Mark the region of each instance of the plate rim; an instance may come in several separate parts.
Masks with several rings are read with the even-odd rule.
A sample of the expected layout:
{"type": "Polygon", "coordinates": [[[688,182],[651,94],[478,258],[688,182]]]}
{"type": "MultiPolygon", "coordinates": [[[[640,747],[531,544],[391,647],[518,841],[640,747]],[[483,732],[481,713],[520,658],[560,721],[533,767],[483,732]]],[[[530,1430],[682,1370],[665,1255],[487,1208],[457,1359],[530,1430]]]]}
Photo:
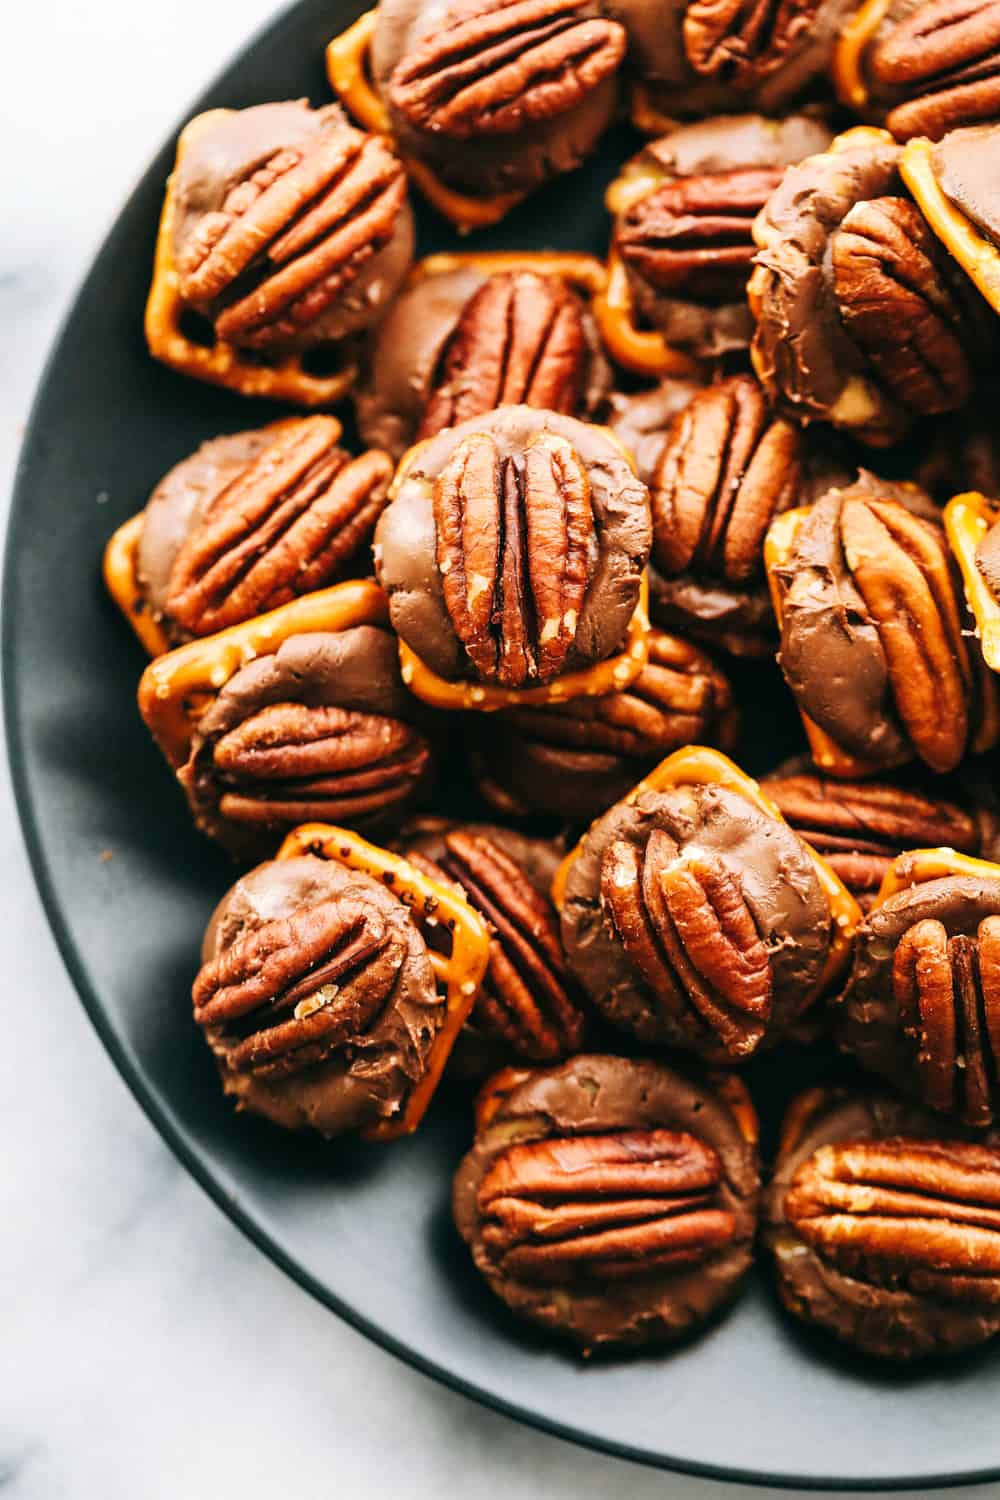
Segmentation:
{"type": "Polygon", "coordinates": [[[270,1261],[319,1303],[389,1355],[462,1396],[533,1429],[581,1447],[658,1470],[751,1486],[815,1492],[889,1493],[907,1489],[944,1490],[1000,1480],[1000,1454],[995,1465],[971,1471],[869,1479],[747,1469],[675,1457],[587,1432],[510,1400],[419,1351],[364,1314],[321,1282],[228,1193],[193,1140],[171,1119],[120,1042],[86,970],[63,913],[51,872],[54,862],[41,834],[28,772],[30,758],[20,702],[18,652],[19,620],[11,606],[16,565],[29,512],[34,450],[42,432],[39,419],[51,376],[117,226],[130,212],[156,162],[172,150],[177,134],[248,52],[261,48],[273,33],[279,33],[307,0],[289,0],[244,38],[202,88],[157,149],[136,173],[116,212],[98,236],[64,308],[36,381],[13,474],[3,547],[0,617],[0,669],[7,760],[17,817],[31,873],[51,935],[71,983],[103,1047],[132,1096],[167,1147],[213,1203],[270,1261]]]}

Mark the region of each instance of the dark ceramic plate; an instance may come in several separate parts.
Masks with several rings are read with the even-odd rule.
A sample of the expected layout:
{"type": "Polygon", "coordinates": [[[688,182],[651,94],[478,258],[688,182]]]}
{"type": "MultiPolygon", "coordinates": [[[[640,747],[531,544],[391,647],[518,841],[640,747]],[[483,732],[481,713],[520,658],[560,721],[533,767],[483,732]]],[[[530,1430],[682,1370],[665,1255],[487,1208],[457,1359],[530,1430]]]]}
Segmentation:
{"type": "MultiPolygon", "coordinates": [[[[190,830],[180,799],[136,713],[134,691],[143,660],[98,581],[101,550],[113,527],[137,509],[162,472],[206,437],[268,418],[268,410],[173,375],[147,358],[140,326],[160,199],[173,152],[165,145],[113,227],[74,306],[43,379],[24,448],[8,541],[4,651],[6,702],[15,786],[34,869],[57,940],[92,1020],[137,1097],[191,1172],[258,1245],[319,1298],[385,1347],[469,1395],[555,1433],[642,1461],[704,1474],[818,1487],[922,1485],[1000,1475],[1000,1356],[995,1354],[914,1375],[889,1375],[808,1338],[779,1314],[764,1274],[709,1333],[670,1355],[586,1365],[525,1335],[483,1289],[449,1223],[449,1182],[470,1134],[467,1096],[440,1098],[417,1137],[391,1148],[303,1143],[233,1117],[190,1019],[189,988],[204,920],[231,877],[222,859],[190,830]]],[[[196,107],[241,106],[291,95],[327,99],[321,52],[332,31],[354,19],[360,5],[307,0],[285,13],[245,49],[196,107]]],[[[586,169],[530,202],[483,241],[495,247],[605,248],[602,188],[633,143],[622,133],[586,169]]],[[[742,757],[757,771],[799,746],[792,718],[771,671],[736,669],[749,717],[742,757]]],[[[759,1065],[752,1081],[770,1128],[791,1089],[807,1081],[807,1058],[759,1065]]],[[[454,238],[427,214],[421,224],[423,251],[452,247],[454,238]]]]}

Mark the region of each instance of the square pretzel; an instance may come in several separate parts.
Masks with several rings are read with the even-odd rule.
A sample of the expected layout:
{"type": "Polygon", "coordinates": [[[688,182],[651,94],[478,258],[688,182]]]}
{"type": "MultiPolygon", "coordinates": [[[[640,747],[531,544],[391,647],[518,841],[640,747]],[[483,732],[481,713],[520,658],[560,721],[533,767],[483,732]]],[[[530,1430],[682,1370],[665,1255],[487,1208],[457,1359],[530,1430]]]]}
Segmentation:
{"type": "Polygon", "coordinates": [[[328,376],[311,375],[304,366],[302,353],[285,354],[265,365],[226,341],[216,337],[211,345],[198,344],[184,333],[181,320],[186,307],[180,294],[180,281],[173,250],[175,204],[173,188],[177,170],[189,145],[211,122],[234,111],[212,110],[195,117],[179,136],[173,175],[168,180],[157,236],[152,281],[145,312],[145,333],[150,352],[157,360],[182,374],[247,395],[308,407],[328,406],[345,396],[355,382],[358,370],[352,362],[328,376]]]}
{"type": "Polygon", "coordinates": [[[404,1110],[397,1120],[383,1121],[364,1132],[365,1138],[382,1141],[398,1138],[415,1130],[429,1105],[455,1041],[472,1008],[488,964],[491,936],[485,920],[453,889],[428,877],[402,856],[373,845],[355,833],[332,825],[313,823],[300,826],[287,835],[276,856],[279,861],[309,855],[337,862],[349,869],[365,873],[391,891],[407,909],[415,925],[423,934],[436,928],[449,932],[452,950],[446,955],[429,948],[428,955],[439,984],[445,989],[446,1017],[432,1044],[426,1071],[411,1093],[404,1110]]]}
{"type": "MultiPolygon", "coordinates": [[[[171,643],[160,621],[148,606],[139,578],[138,555],[145,523],[145,510],[131,517],[117,528],[106,545],[103,556],[102,571],[106,588],[151,658],[162,655],[171,649],[171,643]]],[[[266,430],[277,435],[303,418],[283,418],[267,425],[266,430]]],[[[332,416],[330,421],[341,425],[332,416]]]]}
{"type": "Polygon", "coordinates": [[[140,680],[138,699],[141,715],[171,767],[176,769],[186,761],[196,725],[208,703],[241,667],[259,656],[272,654],[283,642],[295,635],[325,631],[336,632],[366,624],[386,626],[389,618],[386,597],[373,579],[348,581],[300,597],[265,614],[206,637],[196,639],[151,661],[140,680]]]}
{"type": "MultiPolygon", "coordinates": [[[[389,116],[384,104],[375,91],[370,78],[370,52],[376,24],[376,10],[365,12],[352,26],[332,40],[326,48],[326,69],[331,88],[357,123],[366,129],[391,138],[389,116]]],[[[462,234],[497,224],[528,195],[523,192],[499,194],[487,199],[464,194],[448,187],[432,170],[419,160],[400,155],[408,176],[431,205],[462,234]]]]}
{"type": "MultiPolygon", "coordinates": [[[[787,821],[758,783],[720,751],[704,746],[688,746],[669,755],[633,788],[623,800],[630,805],[644,794],[682,786],[718,785],[742,797],[770,818],[785,825],[787,821]]],[[[855,934],[862,919],[860,907],[833,868],[802,838],[829,907],[832,925],[831,941],[823,971],[813,988],[802,998],[801,1011],[805,1011],[820,996],[832,990],[845,973],[852,955],[855,934]]],[[[562,862],[553,881],[552,900],[559,911],[564,907],[567,877],[582,848],[582,839],[562,862]]]]}

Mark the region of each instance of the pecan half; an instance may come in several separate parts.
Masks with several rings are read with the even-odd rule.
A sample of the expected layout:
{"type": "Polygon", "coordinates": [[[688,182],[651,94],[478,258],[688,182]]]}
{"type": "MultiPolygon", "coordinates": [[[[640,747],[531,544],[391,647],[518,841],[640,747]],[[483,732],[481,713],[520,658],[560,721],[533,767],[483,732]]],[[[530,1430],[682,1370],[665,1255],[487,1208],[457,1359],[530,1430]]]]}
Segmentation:
{"type": "Polygon", "coordinates": [[[893,858],[908,848],[948,846],[973,855],[980,850],[980,833],[975,818],[952,803],[887,784],[842,782],[808,774],[768,777],[761,785],[793,828],[819,852],[863,905],[868,905],[874,897],[893,858]]]}
{"type": "Polygon", "coordinates": [[[262,166],[231,188],[220,209],[202,215],[178,257],[179,291],[185,303],[209,311],[222,299],[226,304],[214,319],[217,335],[233,343],[263,349],[293,343],[349,288],[366,262],[390,240],[406,200],[406,179],[401,165],[383,140],[343,125],[316,134],[306,144],[280,149],[262,166]]]}
{"type": "Polygon", "coordinates": [[[589,352],[581,300],[558,278],[525,272],[491,276],[469,300],[445,349],[417,437],[425,439],[450,426],[503,405],[524,404],[574,415],[581,400],[587,375],[589,352]]]}
{"type": "Polygon", "coordinates": [[[926,415],[953,410],[965,403],[972,391],[973,378],[967,356],[962,311],[947,281],[947,256],[915,205],[906,199],[889,197],[855,203],[831,238],[833,283],[840,316],[847,330],[887,388],[908,409],[926,415]]]}
{"type": "Polygon", "coordinates": [[[423,735],[398,719],[332,706],[309,706],[299,703],[278,703],[264,707],[212,743],[209,773],[215,782],[219,815],[229,822],[251,828],[318,820],[351,826],[386,813],[412,797],[429,772],[432,751],[423,735]]]}
{"type": "Polygon", "coordinates": [[[335,444],[340,424],[319,415],[290,426],[218,493],[202,522],[193,529],[175,557],[167,591],[166,614],[184,630],[199,637],[246,620],[332,582],[367,543],[386,500],[392,465],[389,455],[373,450],[354,460],[335,444]]]}
{"type": "Polygon", "coordinates": [[[906,97],[889,112],[886,123],[898,140],[923,135],[938,140],[951,128],[995,118],[1000,111],[1000,3],[996,0],[929,0],[905,11],[897,22],[882,29],[866,61],[876,82],[906,97]]]}
{"type": "Polygon", "coordinates": [[[658,292],[712,302],[742,299],[755,252],[752,234],[753,222],[784,173],[777,167],[744,167],[736,169],[672,180],[643,196],[624,214],[616,232],[616,245],[626,264],[658,292]]]}
{"type": "Polygon", "coordinates": [[[907,930],[897,948],[893,964],[893,989],[904,1030],[917,1049],[917,1070],[926,1103],[933,1109],[958,1114],[969,1126],[991,1125],[1000,1058],[1000,917],[990,916],[981,921],[975,937],[961,934],[949,937],[944,925],[935,919],[923,919],[907,930]]]}
{"type": "Polygon", "coordinates": [[[752,377],[739,375],[699,392],[672,421],[651,485],[654,538],[653,558],[659,571],[669,576],[700,568],[736,584],[761,570],[763,539],[773,516],[796,501],[801,477],[801,439],[797,426],[771,414],[761,388],[752,377]]]}
{"type": "Polygon", "coordinates": [[[736,878],[721,865],[691,854],[680,855],[674,841],[660,830],[653,830],[642,853],[625,840],[614,841],[606,850],[601,869],[601,903],[628,955],[666,1015],[677,1018],[692,1010],[716,1034],[725,1051],[735,1058],[754,1053],[763,1038],[771,1010],[772,989],[770,958],[736,878]]]}
{"type": "Polygon", "coordinates": [[[805,39],[819,7],[818,0],[691,0],[684,13],[683,36],[686,55],[695,72],[747,92],[785,62],[789,53],[805,39]]]}
{"type": "Polygon", "coordinates": [[[458,140],[485,135],[512,134],[572,110],[617,69],[625,54],[625,31],[618,23],[589,13],[591,0],[460,0],[445,11],[430,30],[398,64],[389,83],[389,101],[414,127],[458,140]]]}
{"type": "Polygon", "coordinates": [[[496,1160],[483,1179],[477,1193],[483,1243],[504,1273],[522,1280],[559,1284],[582,1278],[604,1280],[656,1274],[701,1263],[731,1243],[736,1228],[733,1214],[717,1205],[723,1169],[714,1148],[685,1133],[656,1129],[548,1139],[513,1146],[496,1160]]]}
{"type": "Polygon", "coordinates": [[[473,1020],[486,1034],[504,1041],[518,1056],[534,1061],[554,1061],[578,1051],[586,1024],[576,989],[568,973],[555,909],[533,886],[520,865],[484,833],[454,830],[444,836],[444,854],[433,862],[421,853],[411,853],[411,860],[434,876],[453,882],[490,925],[492,937],[488,970],[475,1002],[473,1020]]]}
{"type": "Polygon", "coordinates": [[[502,458],[492,436],[474,433],[460,443],[435,484],[433,508],[437,535],[436,553],[445,603],[454,629],[479,676],[516,688],[529,681],[547,681],[562,670],[575,640],[579,616],[588,585],[595,532],[587,471],[567,438],[542,431],[527,444],[522,456],[502,458]]]}
{"type": "Polygon", "coordinates": [[[267,922],[239,938],[201,968],[193,988],[195,1020],[212,1034],[213,1043],[232,1071],[282,1076],[317,1064],[369,1028],[392,993],[405,953],[404,943],[376,909],[359,909],[357,902],[335,897],[289,916],[267,922]]]}
{"type": "Polygon", "coordinates": [[[844,554],[853,580],[876,627],[885,658],[897,711],[918,754],[936,772],[952,771],[961,759],[968,739],[970,673],[955,582],[941,529],[914,515],[892,500],[854,498],[845,499],[840,518],[844,554]]]}
{"type": "Polygon", "coordinates": [[[706,742],[732,744],[736,722],[731,687],[725,675],[705,652],[681,639],[655,629],[648,636],[648,660],[638,678],[620,693],[529,709],[515,709],[505,712],[503,720],[528,738],[550,744],[651,761],[687,744],[706,742]]]}
{"type": "Polygon", "coordinates": [[[994,1304],[1000,1302],[1000,1150],[969,1143],[891,1138],[822,1146],[797,1170],[785,1199],[785,1214],[796,1231],[822,1258],[849,1276],[877,1285],[956,1302],[994,1304]]]}

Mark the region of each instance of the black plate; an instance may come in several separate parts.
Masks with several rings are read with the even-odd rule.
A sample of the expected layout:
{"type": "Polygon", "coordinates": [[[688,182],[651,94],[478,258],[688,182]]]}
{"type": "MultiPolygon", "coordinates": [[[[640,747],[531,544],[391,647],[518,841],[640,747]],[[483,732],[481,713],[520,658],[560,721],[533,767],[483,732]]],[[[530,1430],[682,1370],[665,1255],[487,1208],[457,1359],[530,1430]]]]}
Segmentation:
{"type": "MultiPolygon", "coordinates": [[[[146,357],[141,322],[161,193],[173,151],[166,145],[121,213],[80,292],[42,380],[20,465],[6,555],[4,662],[7,718],[16,792],[35,873],[56,938],[88,1012],[121,1072],[168,1142],[221,1207],[273,1258],[313,1293],[383,1346],[469,1395],[548,1430],[634,1459],[703,1474],[816,1487],[913,1486],[991,1478],[1000,1474],[1000,1357],[995,1353],[913,1375],[886,1374],[804,1335],[778,1313],[764,1275],[707,1335],[666,1356],[586,1365],[525,1335],[483,1289],[449,1223],[448,1182],[469,1135],[468,1098],[441,1098],[416,1138],[388,1149],[294,1141],[231,1114],[190,1018],[189,987],[204,919],[232,876],[222,859],[191,831],[178,794],[137,716],[133,690],[144,661],[98,581],[101,550],[113,527],[137,509],[160,474],[207,436],[266,419],[269,410],[175,376],[146,357]]],[[[321,52],[336,23],[349,24],[361,6],[303,0],[253,40],[196,107],[235,106],[298,95],[327,100],[321,52]]],[[[632,142],[621,132],[585,170],[536,198],[480,242],[494,246],[604,249],[603,187],[632,142]]],[[[787,705],[755,671],[742,670],[740,695],[752,705],[745,756],[759,770],[797,743],[787,705]]],[[[757,1067],[755,1090],[772,1120],[789,1089],[806,1080],[807,1058],[757,1067]]],[[[427,214],[421,223],[422,251],[452,247],[454,238],[427,214]]]]}

